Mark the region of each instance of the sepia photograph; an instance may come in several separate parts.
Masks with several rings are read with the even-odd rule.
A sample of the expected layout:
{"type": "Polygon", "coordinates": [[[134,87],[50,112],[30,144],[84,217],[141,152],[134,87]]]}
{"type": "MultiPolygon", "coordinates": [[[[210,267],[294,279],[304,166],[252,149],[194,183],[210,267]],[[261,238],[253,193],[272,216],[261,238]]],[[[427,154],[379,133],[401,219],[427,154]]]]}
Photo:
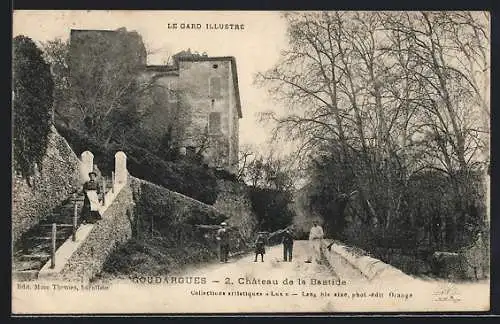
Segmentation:
{"type": "Polygon", "coordinates": [[[486,11],[264,11],[14,10],[12,42],[12,228],[12,290],[11,311],[13,315],[100,314],[230,314],[484,312],[490,311],[490,13],[486,11]]]}

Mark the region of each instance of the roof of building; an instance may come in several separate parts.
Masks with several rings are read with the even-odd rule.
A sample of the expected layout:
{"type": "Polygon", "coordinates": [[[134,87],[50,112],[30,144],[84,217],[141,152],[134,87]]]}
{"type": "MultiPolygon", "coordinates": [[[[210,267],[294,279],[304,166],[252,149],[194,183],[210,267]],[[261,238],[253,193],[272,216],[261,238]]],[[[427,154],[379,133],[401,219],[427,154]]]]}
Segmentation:
{"type": "Polygon", "coordinates": [[[117,32],[117,30],[113,30],[99,29],[71,29],[70,33],[79,32],[117,32]]]}
{"type": "Polygon", "coordinates": [[[147,71],[162,72],[178,72],[178,67],[171,65],[147,65],[146,68],[147,71]]]}
{"type": "Polygon", "coordinates": [[[234,88],[235,88],[236,104],[238,112],[239,118],[242,118],[242,114],[240,97],[238,77],[236,63],[236,59],[232,56],[221,56],[217,57],[199,56],[181,56],[177,57],[177,61],[189,61],[193,62],[206,61],[231,61],[231,66],[234,88]]]}
{"type": "Polygon", "coordinates": [[[130,31],[123,27],[114,30],[108,29],[72,29],[70,30],[70,34],[79,33],[100,33],[113,34],[117,34],[120,32],[126,32],[130,34],[139,34],[135,31],[130,31]]]}

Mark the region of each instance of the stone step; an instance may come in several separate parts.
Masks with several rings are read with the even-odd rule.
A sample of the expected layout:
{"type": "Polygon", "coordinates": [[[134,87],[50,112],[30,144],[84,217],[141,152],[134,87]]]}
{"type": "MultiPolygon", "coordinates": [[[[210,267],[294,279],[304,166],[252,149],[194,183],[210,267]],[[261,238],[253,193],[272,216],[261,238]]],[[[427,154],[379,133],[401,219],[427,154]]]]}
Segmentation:
{"type": "MultiPolygon", "coordinates": [[[[72,204],[63,205],[58,208],[57,213],[61,213],[72,212],[74,211],[74,203],[70,203],[72,204]]],[[[77,203],[77,208],[80,209],[83,207],[83,201],[80,205],[80,203],[77,203]]]]}
{"type": "MultiPolygon", "coordinates": [[[[75,207],[75,203],[77,208],[78,226],[80,225],[80,220],[85,197],[82,192],[75,196],[69,196],[68,199],[52,210],[50,214],[37,225],[24,234],[20,242],[16,245],[13,257],[13,270],[22,278],[36,278],[39,271],[49,259],[50,261],[52,245],[52,228],[54,222],[57,226],[56,241],[56,248],[60,247],[64,241],[71,238],[73,231],[73,222],[75,207]]],[[[111,179],[106,179],[106,193],[111,191],[112,187],[111,179]]]]}
{"type": "MultiPolygon", "coordinates": [[[[52,234],[51,230],[45,230],[47,231],[40,232],[31,236],[27,237],[26,239],[31,241],[36,240],[50,239],[52,238],[52,234]]],[[[72,234],[73,230],[73,229],[69,227],[66,227],[62,229],[58,229],[56,233],[56,240],[60,240],[65,239],[72,234]]],[[[48,226],[44,228],[48,229],[48,226]]]]}
{"type": "Polygon", "coordinates": [[[24,259],[20,259],[16,260],[13,264],[13,270],[16,271],[34,270],[38,270],[42,268],[45,263],[50,260],[50,257],[46,258],[40,258],[24,259]]]}
{"type": "Polygon", "coordinates": [[[25,254],[18,257],[23,260],[30,259],[42,259],[49,258],[52,256],[49,254],[25,254]]]}
{"type": "Polygon", "coordinates": [[[13,279],[14,278],[18,281],[23,281],[34,280],[38,278],[38,276],[39,270],[16,270],[12,272],[13,279]]]}
{"type": "MultiPolygon", "coordinates": [[[[64,224],[56,223],[58,230],[61,227],[73,227],[73,225],[71,224],[64,224]]],[[[45,224],[39,224],[39,226],[46,227],[52,227],[52,223],[46,223],[48,224],[43,223],[45,224]]]]}
{"type": "MultiPolygon", "coordinates": [[[[46,226],[44,225],[50,224],[50,225],[54,223],[59,224],[72,224],[74,215],[73,214],[70,214],[66,215],[62,215],[55,217],[49,217],[39,224],[42,225],[46,226]]],[[[80,217],[80,212],[77,216],[78,220],[80,217]]]]}
{"type": "MultiPolygon", "coordinates": [[[[33,240],[52,240],[52,237],[50,236],[37,236],[35,237],[31,237],[28,239],[33,240]]],[[[61,236],[63,235],[59,236],[56,235],[56,240],[66,240],[68,238],[67,235],[61,236]]]]}

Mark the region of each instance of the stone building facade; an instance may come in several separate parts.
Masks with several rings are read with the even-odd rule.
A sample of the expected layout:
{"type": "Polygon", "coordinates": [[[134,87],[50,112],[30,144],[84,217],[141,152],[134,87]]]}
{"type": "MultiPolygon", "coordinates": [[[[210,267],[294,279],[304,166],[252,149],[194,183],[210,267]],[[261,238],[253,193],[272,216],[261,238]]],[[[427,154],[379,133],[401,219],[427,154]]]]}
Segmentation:
{"type": "Polygon", "coordinates": [[[172,65],[147,66],[141,74],[141,82],[150,82],[154,80],[152,95],[144,99],[143,103],[146,109],[152,109],[152,113],[147,116],[149,127],[158,132],[165,131],[166,125],[174,121],[176,127],[181,129],[176,134],[181,137],[180,144],[190,152],[201,152],[210,166],[223,169],[236,174],[238,166],[239,120],[242,116],[235,57],[210,57],[206,55],[193,54],[188,51],[183,51],[173,56],[173,61],[172,65]]]}
{"type": "MultiPolygon", "coordinates": [[[[137,76],[138,82],[147,85],[148,90],[139,98],[138,109],[143,111],[143,122],[146,127],[161,137],[164,133],[171,132],[179,146],[186,149],[187,154],[198,153],[202,155],[209,166],[236,173],[238,166],[239,120],[242,116],[236,62],[235,58],[230,56],[216,57],[184,51],[172,56],[172,64],[160,65],[147,65],[142,49],[138,42],[143,45],[142,40],[136,32],[128,32],[123,28],[115,31],[101,30],[71,31],[71,44],[79,44],[79,52],[85,52],[83,43],[104,37],[108,40],[117,38],[112,34],[127,35],[118,39],[130,43],[134,49],[141,48],[140,54],[138,58],[141,65],[137,76]]],[[[126,49],[127,45],[120,48],[126,49]]]]}

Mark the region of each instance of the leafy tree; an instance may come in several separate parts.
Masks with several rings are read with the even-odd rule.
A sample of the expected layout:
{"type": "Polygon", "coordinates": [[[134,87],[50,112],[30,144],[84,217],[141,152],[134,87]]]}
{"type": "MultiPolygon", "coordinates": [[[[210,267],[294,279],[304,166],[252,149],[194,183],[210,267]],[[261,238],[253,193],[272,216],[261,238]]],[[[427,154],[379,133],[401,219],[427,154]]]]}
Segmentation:
{"type": "Polygon", "coordinates": [[[41,47],[45,61],[51,66],[51,71],[54,84],[54,89],[53,94],[54,100],[53,104],[54,116],[54,122],[57,123],[62,122],[66,127],[70,126],[72,119],[76,119],[75,114],[72,110],[72,106],[70,103],[70,83],[69,60],[69,43],[58,38],[53,40],[42,43],[41,47]]]}
{"type": "Polygon", "coordinates": [[[124,130],[131,131],[131,125],[135,125],[140,114],[137,108],[137,98],[152,86],[152,82],[139,82],[137,78],[138,72],[144,65],[146,61],[146,50],[141,38],[136,32],[127,32],[123,27],[115,31],[104,32],[92,31],[73,31],[70,43],[57,39],[43,44],[45,56],[52,66],[52,71],[56,85],[55,98],[55,110],[56,120],[66,126],[82,130],[97,138],[107,145],[112,140],[123,141],[124,130]]]}
{"type": "Polygon", "coordinates": [[[47,148],[48,136],[51,128],[53,91],[54,86],[50,71],[50,67],[43,59],[42,52],[30,38],[23,36],[16,36],[13,40],[13,89],[14,93],[13,104],[14,125],[13,130],[13,145],[15,166],[25,177],[33,174],[35,163],[40,167],[47,148]]]}

